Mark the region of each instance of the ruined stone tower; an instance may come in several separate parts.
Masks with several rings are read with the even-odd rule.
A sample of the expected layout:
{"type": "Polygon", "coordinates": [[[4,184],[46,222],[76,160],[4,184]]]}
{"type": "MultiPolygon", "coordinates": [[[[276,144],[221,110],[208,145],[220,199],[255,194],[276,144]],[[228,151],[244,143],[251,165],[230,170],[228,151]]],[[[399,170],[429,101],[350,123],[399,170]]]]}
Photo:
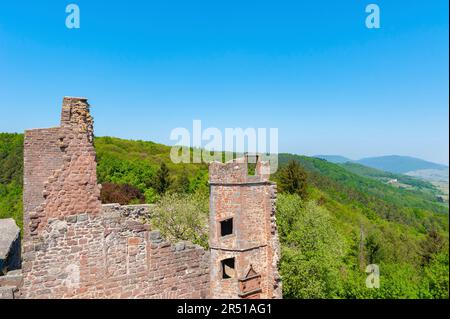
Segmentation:
{"type": "Polygon", "coordinates": [[[281,298],[281,284],[277,266],[279,259],[279,245],[275,217],[276,185],[269,181],[270,163],[261,161],[258,156],[252,162],[257,164],[253,175],[249,174],[249,155],[225,163],[216,162],[210,163],[210,236],[209,240],[210,248],[210,282],[212,298],[281,298]]]}
{"type": "Polygon", "coordinates": [[[255,174],[249,174],[247,156],[225,163],[212,162],[209,170],[211,194],[210,211],[210,251],[188,242],[171,243],[163,239],[159,232],[143,221],[144,216],[149,217],[151,206],[139,205],[100,204],[100,189],[96,176],[96,157],[93,141],[93,120],[89,112],[89,104],[85,98],[66,97],[63,101],[61,125],[54,128],[26,130],[24,145],[24,236],[22,250],[23,283],[16,294],[16,289],[12,294],[13,298],[248,298],[281,298],[281,289],[277,266],[279,259],[279,246],[275,218],[276,185],[269,181],[270,163],[257,160],[255,174]]]}

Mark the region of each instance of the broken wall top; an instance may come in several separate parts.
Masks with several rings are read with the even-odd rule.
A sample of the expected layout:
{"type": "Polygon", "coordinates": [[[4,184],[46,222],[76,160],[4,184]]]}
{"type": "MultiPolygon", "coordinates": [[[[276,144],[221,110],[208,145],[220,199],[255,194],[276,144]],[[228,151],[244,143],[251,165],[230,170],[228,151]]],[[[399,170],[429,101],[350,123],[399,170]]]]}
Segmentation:
{"type": "Polygon", "coordinates": [[[90,107],[86,98],[65,97],[62,104],[61,119],[60,127],[44,129],[25,130],[24,149],[24,236],[35,235],[44,227],[48,218],[56,218],[83,213],[99,213],[101,208],[100,197],[100,188],[97,183],[96,174],[96,157],[93,142],[93,119],[90,113],[90,107]]]}
{"type": "Polygon", "coordinates": [[[231,160],[225,163],[217,162],[217,161],[210,163],[209,170],[209,181],[212,185],[216,184],[220,185],[227,184],[241,184],[264,183],[273,183],[269,181],[270,175],[270,161],[262,161],[259,156],[252,156],[244,155],[246,156],[231,160]],[[249,165],[255,165],[254,174],[249,174],[249,165]]]}

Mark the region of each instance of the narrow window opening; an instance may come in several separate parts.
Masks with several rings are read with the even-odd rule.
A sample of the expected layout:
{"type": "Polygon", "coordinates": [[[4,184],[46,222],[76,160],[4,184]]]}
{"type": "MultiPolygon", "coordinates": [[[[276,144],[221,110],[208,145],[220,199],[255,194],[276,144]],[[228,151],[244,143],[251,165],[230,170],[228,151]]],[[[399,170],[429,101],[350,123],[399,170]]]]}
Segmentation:
{"type": "Polygon", "coordinates": [[[256,175],[256,167],[258,159],[258,156],[254,155],[247,155],[247,173],[249,176],[253,176],[256,175]]]}
{"type": "Polygon", "coordinates": [[[222,277],[223,279],[234,278],[235,276],[235,258],[229,258],[221,261],[222,267],[222,277]]]}
{"type": "Polygon", "coordinates": [[[231,218],[229,219],[227,219],[220,222],[221,232],[221,236],[224,236],[229,235],[233,233],[233,219],[231,218]]]}

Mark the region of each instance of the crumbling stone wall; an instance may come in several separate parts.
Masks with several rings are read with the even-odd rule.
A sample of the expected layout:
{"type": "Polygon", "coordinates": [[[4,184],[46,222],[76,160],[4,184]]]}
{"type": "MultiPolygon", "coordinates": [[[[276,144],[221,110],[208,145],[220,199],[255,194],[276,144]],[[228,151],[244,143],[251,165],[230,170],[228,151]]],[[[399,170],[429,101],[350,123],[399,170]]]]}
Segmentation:
{"type": "Polygon", "coordinates": [[[24,193],[24,201],[26,220],[29,226],[27,230],[31,236],[35,236],[44,229],[49,219],[85,213],[93,215],[100,213],[101,209],[100,194],[100,187],[97,185],[95,151],[93,144],[93,120],[89,112],[89,105],[85,98],[64,98],[61,119],[61,126],[57,129],[29,131],[25,133],[24,161],[25,167],[24,182],[25,186],[34,196],[30,198],[24,193]],[[43,174],[39,164],[43,164],[43,174]],[[44,177],[44,173],[50,174],[44,177]]]}
{"type": "Polygon", "coordinates": [[[93,121],[89,113],[89,105],[85,98],[64,98],[60,128],[27,131],[25,135],[24,166],[24,219],[26,228],[23,249],[23,285],[20,290],[21,298],[205,298],[209,296],[208,253],[203,248],[187,243],[172,245],[161,238],[157,231],[152,231],[139,219],[139,215],[145,213],[145,206],[101,205],[99,198],[101,187],[97,185],[95,151],[93,145],[93,121]]]}
{"type": "Polygon", "coordinates": [[[22,298],[207,298],[209,285],[208,270],[209,254],[201,247],[183,242],[173,245],[162,239],[158,231],[151,231],[148,226],[137,220],[130,211],[144,211],[142,205],[134,210],[132,206],[104,205],[100,215],[83,214],[67,216],[63,219],[50,219],[42,234],[42,244],[33,251],[25,253],[32,267],[31,271],[24,268],[24,284],[21,290],[22,298]]]}
{"type": "Polygon", "coordinates": [[[152,230],[142,220],[149,213],[150,205],[121,206],[116,204],[100,205],[100,189],[96,177],[96,157],[93,145],[93,120],[89,112],[89,104],[85,98],[68,98],[64,98],[60,127],[25,131],[24,154],[24,243],[22,249],[22,276],[15,278],[24,279],[19,291],[9,287],[0,291],[0,296],[30,298],[281,298],[281,284],[278,272],[279,246],[275,218],[276,185],[269,181],[270,164],[258,160],[255,175],[249,177],[247,156],[224,164],[215,162],[210,165],[210,250],[185,242],[171,244],[162,238],[157,230],[152,230]],[[232,220],[227,226],[232,232],[223,235],[223,221],[232,220]],[[233,259],[231,264],[223,262],[233,259]]]}
{"type": "Polygon", "coordinates": [[[278,265],[280,253],[275,217],[276,185],[269,181],[270,163],[258,160],[256,164],[255,175],[249,175],[248,171],[249,167],[248,156],[225,163],[215,162],[210,164],[210,236],[209,240],[211,252],[210,276],[211,294],[212,298],[281,298],[281,281],[278,271],[278,265]],[[229,278],[224,278],[224,266],[223,262],[233,258],[234,267],[229,278]],[[232,230],[231,234],[222,235],[221,222],[232,220],[232,230]]]}
{"type": "MultiPolygon", "coordinates": [[[[25,131],[24,146],[24,187],[23,191],[24,203],[24,225],[29,225],[30,221],[30,212],[34,212],[42,204],[44,200],[43,194],[44,186],[48,179],[56,170],[61,168],[63,163],[63,153],[59,145],[60,127],[55,128],[43,129],[37,129],[25,131]]],[[[24,237],[29,239],[30,233],[30,227],[24,227],[24,237]]]]}

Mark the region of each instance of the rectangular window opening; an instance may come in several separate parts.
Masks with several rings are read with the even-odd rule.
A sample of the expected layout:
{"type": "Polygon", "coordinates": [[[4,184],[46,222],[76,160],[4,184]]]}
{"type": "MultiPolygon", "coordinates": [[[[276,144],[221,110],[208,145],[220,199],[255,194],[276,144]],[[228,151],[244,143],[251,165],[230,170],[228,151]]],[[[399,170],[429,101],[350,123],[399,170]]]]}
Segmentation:
{"type": "Polygon", "coordinates": [[[222,267],[222,278],[225,279],[234,278],[235,276],[235,258],[229,258],[221,261],[222,267]]]}
{"type": "Polygon", "coordinates": [[[221,234],[221,236],[225,236],[228,235],[233,234],[233,218],[229,218],[231,219],[227,219],[220,222],[221,234]]]}
{"type": "Polygon", "coordinates": [[[256,175],[256,167],[258,160],[258,156],[256,155],[247,155],[247,173],[249,176],[253,176],[256,175]]]}

